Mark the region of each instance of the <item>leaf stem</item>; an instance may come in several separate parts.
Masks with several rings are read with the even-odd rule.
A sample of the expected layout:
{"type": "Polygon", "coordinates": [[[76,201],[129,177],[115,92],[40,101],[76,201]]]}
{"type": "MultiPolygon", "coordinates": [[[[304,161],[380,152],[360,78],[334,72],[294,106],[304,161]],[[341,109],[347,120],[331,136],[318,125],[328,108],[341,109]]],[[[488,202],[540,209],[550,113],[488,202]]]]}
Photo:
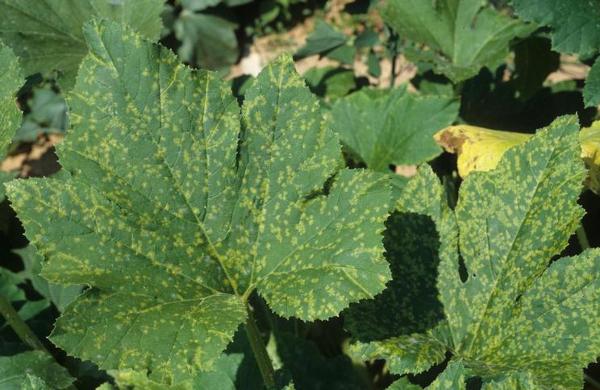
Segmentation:
{"type": "Polygon", "coordinates": [[[23,342],[35,350],[40,350],[50,354],[49,352],[27,324],[23,321],[10,302],[5,297],[0,295],[0,313],[23,342]]]}
{"type": "Polygon", "coordinates": [[[583,226],[584,225],[579,225],[579,226],[576,231],[577,238],[579,243],[582,250],[585,250],[591,248],[587,235],[583,226]]]}
{"type": "Polygon", "coordinates": [[[268,390],[275,390],[275,379],[273,366],[268,354],[262,337],[259,330],[251,307],[247,304],[247,311],[248,317],[245,326],[246,333],[264,383],[268,390]]]}

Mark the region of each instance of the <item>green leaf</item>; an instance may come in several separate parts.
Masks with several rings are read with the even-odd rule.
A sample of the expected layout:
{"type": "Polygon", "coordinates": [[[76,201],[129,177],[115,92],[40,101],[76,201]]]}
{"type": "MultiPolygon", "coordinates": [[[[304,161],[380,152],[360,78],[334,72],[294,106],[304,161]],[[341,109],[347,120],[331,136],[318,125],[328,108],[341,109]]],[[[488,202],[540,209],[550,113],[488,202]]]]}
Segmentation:
{"type": "Polygon", "coordinates": [[[419,164],[429,160],[440,154],[441,150],[432,137],[434,133],[452,123],[458,114],[459,103],[450,97],[428,95],[420,96],[409,93],[404,87],[388,91],[368,89],[357,92],[336,102],[332,108],[331,127],[339,134],[342,141],[350,149],[351,153],[367,164],[373,170],[389,172],[389,164],[400,165],[419,164]]]}
{"type": "Polygon", "coordinates": [[[587,107],[600,105],[600,60],[596,60],[596,61],[592,67],[585,82],[585,86],[583,90],[583,94],[585,106],[587,107]]]}
{"type": "Polygon", "coordinates": [[[403,37],[427,46],[429,50],[406,50],[409,59],[431,63],[436,73],[444,74],[454,82],[459,82],[476,75],[483,66],[493,70],[502,63],[508,54],[509,44],[514,38],[527,36],[536,28],[498,12],[484,0],[453,0],[433,1],[411,0],[390,0],[385,2],[381,9],[382,18],[403,37]]]}
{"type": "MultiPolygon", "coordinates": [[[[495,170],[470,174],[463,183],[455,212],[459,231],[462,268],[455,247],[456,233],[438,225],[441,241],[438,286],[448,326],[442,337],[430,335],[425,344],[427,352],[435,340],[445,344],[445,349],[452,352],[453,360],[462,361],[472,376],[480,376],[484,382],[522,373],[543,387],[577,389],[583,386],[582,368],[595,359],[600,348],[596,313],[600,312],[600,249],[591,249],[575,257],[558,259],[549,265],[551,259],[565,248],[583,213],[577,202],[586,174],[580,156],[577,121],[575,117],[563,117],[539,132],[528,141],[507,151],[495,170]]],[[[414,345],[405,346],[406,336],[358,347],[376,352],[363,355],[369,359],[387,357],[398,374],[407,373],[415,355],[414,345]]],[[[424,364],[415,365],[414,372],[428,366],[424,364]]],[[[432,190],[424,188],[424,196],[432,190]]]]}
{"type": "Polygon", "coordinates": [[[337,67],[328,66],[319,68],[314,67],[307,71],[304,76],[308,85],[313,93],[328,100],[334,100],[347,95],[352,90],[356,88],[356,83],[353,71],[337,67]]]}
{"type": "Polygon", "coordinates": [[[31,142],[35,141],[40,134],[49,133],[64,133],[68,125],[67,107],[63,97],[48,87],[33,89],[33,96],[28,100],[27,104],[29,109],[27,114],[24,115],[23,122],[16,134],[14,138],[16,141],[31,142]]]}
{"type": "Polygon", "coordinates": [[[138,35],[112,22],[88,24],[85,35],[90,48],[69,103],[73,127],[58,148],[60,163],[69,174],[47,179],[32,179],[13,182],[7,191],[30,240],[47,260],[41,274],[50,281],[63,284],[87,284],[93,287],[68,307],[57,322],[51,340],[71,355],[91,360],[106,369],[150,371],[153,380],[177,384],[199,370],[210,370],[246,316],[246,300],[255,289],[277,314],[309,320],[330,318],[355,301],[372,297],[382,291],[391,274],[382,253],[381,235],[390,197],[387,179],[366,171],[341,169],[340,145],[333,132],[323,126],[318,100],[309,92],[288,56],[281,57],[261,73],[246,93],[242,116],[228,84],[209,72],[193,72],[180,64],[169,50],[140,39],[138,35]]]}
{"type": "Polygon", "coordinates": [[[600,46],[600,26],[598,22],[600,18],[600,0],[512,0],[513,7],[520,18],[540,24],[549,26],[553,29],[552,38],[553,49],[560,52],[586,54],[596,51],[600,46]]]}
{"type": "Polygon", "coordinates": [[[363,360],[386,359],[390,371],[395,374],[402,375],[409,373],[420,373],[428,370],[435,365],[443,362],[446,356],[447,346],[442,337],[448,324],[444,322],[432,330],[424,334],[418,333],[390,338],[380,342],[362,343],[357,343],[351,346],[350,350],[350,354],[363,360]]]}
{"type": "Polygon", "coordinates": [[[34,247],[30,245],[25,248],[14,251],[22,258],[25,269],[20,275],[30,280],[33,286],[39,294],[46,298],[56,306],[60,312],[64,311],[67,305],[74,301],[82,292],[82,285],[75,285],[65,286],[48,282],[47,280],[39,275],[42,267],[43,259],[37,252],[34,247]]]}
{"type": "Polygon", "coordinates": [[[0,171],[0,201],[4,200],[5,196],[5,189],[4,184],[7,183],[12,180],[16,177],[16,174],[15,174],[8,172],[0,171]]]}
{"type": "Polygon", "coordinates": [[[239,52],[237,41],[235,33],[236,24],[235,24],[217,16],[191,12],[184,9],[175,23],[174,28],[176,36],[182,43],[178,50],[178,53],[184,61],[196,64],[205,69],[219,69],[234,64],[238,58],[239,52]]]}
{"type": "Polygon", "coordinates": [[[164,0],[0,0],[0,39],[12,48],[20,59],[26,75],[31,75],[39,72],[45,73],[57,70],[62,73],[61,86],[70,89],[73,85],[81,62],[87,51],[82,29],[85,22],[95,18],[103,18],[129,25],[144,36],[152,40],[158,40],[162,28],[160,17],[164,5],[164,0]]]}
{"type": "Polygon", "coordinates": [[[387,390],[420,390],[423,388],[419,386],[411,383],[406,377],[402,377],[394,382],[389,386],[388,385],[387,390]]]}
{"type": "MultiPolygon", "coordinates": [[[[3,158],[19,125],[21,118],[21,112],[17,106],[16,95],[24,80],[18,61],[10,48],[4,46],[0,42],[0,137],[0,158],[3,158]]],[[[2,187],[0,192],[4,192],[2,187]]],[[[4,197],[0,195],[0,200],[4,197]]],[[[0,20],[5,18],[4,15],[0,20]]]]}
{"type": "Polygon", "coordinates": [[[51,356],[44,352],[38,351],[32,351],[10,356],[4,356],[0,357],[0,387],[5,390],[36,389],[64,389],[69,387],[74,381],[65,368],[57,364],[51,356]]]}
{"type": "Polygon", "coordinates": [[[466,380],[468,376],[467,371],[463,363],[459,361],[451,361],[441,375],[437,377],[435,381],[427,388],[431,390],[445,390],[449,389],[458,390],[466,390],[466,380]]]}
{"type": "Polygon", "coordinates": [[[181,5],[186,9],[188,9],[192,11],[200,11],[206,9],[206,8],[215,6],[222,2],[222,0],[181,0],[181,5]]]}
{"type": "Polygon", "coordinates": [[[301,48],[298,51],[294,56],[298,58],[302,58],[318,54],[324,54],[345,44],[348,38],[342,33],[336,30],[327,23],[320,19],[316,22],[314,31],[308,36],[306,44],[301,48]]]}

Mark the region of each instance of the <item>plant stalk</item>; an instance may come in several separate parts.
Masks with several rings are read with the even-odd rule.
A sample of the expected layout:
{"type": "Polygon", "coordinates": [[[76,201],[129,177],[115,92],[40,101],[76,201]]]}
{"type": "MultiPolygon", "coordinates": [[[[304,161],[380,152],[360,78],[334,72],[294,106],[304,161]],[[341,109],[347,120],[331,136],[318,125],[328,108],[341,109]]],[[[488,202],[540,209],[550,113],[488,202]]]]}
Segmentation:
{"type": "Polygon", "coordinates": [[[0,295],[0,313],[23,342],[35,350],[40,350],[50,354],[49,352],[27,324],[23,321],[10,302],[5,297],[0,295]]]}
{"type": "Polygon", "coordinates": [[[579,226],[576,231],[577,238],[579,243],[582,250],[585,250],[591,248],[587,235],[583,226],[584,225],[579,225],[579,226]]]}
{"type": "Polygon", "coordinates": [[[247,309],[248,317],[245,326],[246,333],[264,383],[268,390],[272,390],[276,389],[275,382],[274,370],[266,349],[265,344],[259,330],[252,310],[248,304],[247,309]]]}

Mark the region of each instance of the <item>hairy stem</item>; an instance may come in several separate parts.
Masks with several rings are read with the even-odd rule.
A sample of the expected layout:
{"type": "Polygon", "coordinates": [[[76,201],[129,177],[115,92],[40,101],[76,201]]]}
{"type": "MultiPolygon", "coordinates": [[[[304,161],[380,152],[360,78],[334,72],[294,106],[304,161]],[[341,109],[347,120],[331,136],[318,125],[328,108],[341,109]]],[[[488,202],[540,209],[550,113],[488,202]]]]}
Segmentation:
{"type": "Polygon", "coordinates": [[[259,330],[251,307],[248,304],[247,309],[248,317],[245,326],[246,333],[264,383],[268,390],[275,390],[275,383],[274,370],[266,349],[264,342],[259,330]]]}
{"type": "Polygon", "coordinates": [[[583,225],[579,225],[579,226],[576,231],[577,238],[581,248],[583,250],[589,249],[591,247],[586,233],[584,228],[583,225]]]}
{"type": "Polygon", "coordinates": [[[23,321],[10,302],[5,297],[0,295],[0,313],[5,319],[8,324],[25,344],[36,350],[40,350],[49,353],[49,352],[28,325],[23,321]]]}

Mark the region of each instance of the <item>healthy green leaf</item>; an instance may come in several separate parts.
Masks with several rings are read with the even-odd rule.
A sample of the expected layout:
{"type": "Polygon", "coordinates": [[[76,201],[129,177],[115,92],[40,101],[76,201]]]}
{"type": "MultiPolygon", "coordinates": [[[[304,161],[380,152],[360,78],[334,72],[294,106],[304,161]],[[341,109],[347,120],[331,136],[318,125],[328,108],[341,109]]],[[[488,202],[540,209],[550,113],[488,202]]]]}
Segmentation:
{"type": "Polygon", "coordinates": [[[44,352],[38,351],[32,351],[10,356],[4,356],[0,357],[0,387],[5,390],[38,389],[64,389],[69,387],[74,381],[65,368],[57,364],[51,356],[44,352]]]}
{"type": "Polygon", "coordinates": [[[335,49],[345,44],[348,38],[342,33],[336,30],[327,23],[320,19],[316,22],[314,31],[308,36],[306,44],[294,55],[298,58],[302,58],[318,54],[323,54],[335,49]]]}
{"type": "Polygon", "coordinates": [[[410,93],[404,88],[389,90],[364,89],[337,101],[332,109],[331,126],[339,134],[342,141],[356,157],[366,163],[369,168],[379,171],[389,172],[389,164],[402,165],[419,164],[429,160],[441,153],[441,149],[433,139],[433,134],[440,129],[452,124],[458,115],[459,103],[450,97],[428,95],[420,96],[410,93]]]}
{"type": "Polygon", "coordinates": [[[540,24],[549,26],[553,29],[552,40],[553,48],[559,52],[589,54],[600,48],[600,12],[600,0],[511,0],[516,12],[520,18],[540,24]]]}
{"type": "MultiPolygon", "coordinates": [[[[16,94],[23,82],[23,76],[17,60],[11,49],[0,44],[0,157],[3,158],[19,124],[21,117],[21,112],[17,105],[16,98],[16,94]]],[[[2,187],[0,192],[4,192],[2,187]]]]}
{"type": "Polygon", "coordinates": [[[60,163],[68,173],[55,178],[23,180],[11,183],[7,192],[26,229],[26,235],[46,259],[42,275],[52,282],[94,286],[64,311],[50,339],[68,353],[94,362],[104,369],[151,371],[151,379],[175,384],[200,370],[210,370],[246,315],[246,299],[256,289],[277,314],[311,320],[335,316],[350,303],[377,295],[391,276],[382,254],[381,234],[390,196],[386,178],[367,171],[341,169],[340,145],[334,133],[322,124],[319,103],[296,73],[291,58],[283,56],[264,70],[246,93],[240,126],[239,108],[227,84],[209,72],[193,72],[181,65],[169,50],[142,40],[137,34],[114,23],[104,22],[89,24],[84,32],[91,52],[84,60],[69,103],[73,127],[58,149],[60,163]]]}
{"type": "Polygon", "coordinates": [[[600,105],[600,60],[596,60],[590,71],[586,80],[584,89],[583,90],[584,104],[585,102],[586,107],[600,105]]]}
{"type": "Polygon", "coordinates": [[[165,0],[0,0],[0,39],[12,48],[20,59],[26,75],[31,75],[39,72],[44,73],[57,70],[62,73],[61,86],[69,88],[74,84],[79,66],[87,51],[82,29],[85,22],[95,18],[102,18],[116,21],[130,26],[151,40],[158,40],[162,27],[160,16],[165,0]]]}
{"type": "Polygon", "coordinates": [[[444,74],[454,82],[459,82],[476,75],[482,67],[488,67],[493,70],[507,57],[510,43],[514,38],[527,36],[534,30],[534,26],[502,14],[489,5],[486,0],[449,0],[433,1],[411,0],[387,0],[381,8],[381,14],[385,21],[399,33],[400,37],[409,39],[427,46],[428,50],[420,49],[406,51],[410,60],[432,63],[436,73],[444,74]]]}
{"type": "Polygon", "coordinates": [[[236,25],[218,16],[192,12],[184,10],[179,16],[174,26],[175,33],[177,37],[182,43],[178,50],[178,53],[184,61],[198,65],[203,68],[208,69],[219,69],[235,63],[238,57],[239,51],[235,31],[236,25]]]}
{"type": "MultiPolygon", "coordinates": [[[[460,253],[464,262],[462,271],[454,245],[457,235],[439,226],[442,245],[438,284],[448,326],[447,331],[421,336],[426,347],[441,342],[453,355],[453,360],[461,360],[471,375],[483,377],[484,382],[491,380],[499,381],[520,373],[528,376],[543,388],[579,389],[583,386],[582,368],[597,357],[600,346],[596,313],[600,313],[600,249],[588,250],[576,257],[559,259],[548,265],[551,258],[565,248],[583,213],[577,202],[586,174],[580,158],[577,121],[575,117],[558,118],[549,128],[541,130],[528,141],[507,151],[496,169],[488,172],[476,172],[466,178],[461,188],[456,214],[460,240],[460,253]]],[[[411,370],[418,371],[428,366],[414,363],[414,346],[406,347],[403,343],[405,336],[378,343],[356,346],[364,357],[387,357],[394,372],[401,374],[411,370]]]]}

